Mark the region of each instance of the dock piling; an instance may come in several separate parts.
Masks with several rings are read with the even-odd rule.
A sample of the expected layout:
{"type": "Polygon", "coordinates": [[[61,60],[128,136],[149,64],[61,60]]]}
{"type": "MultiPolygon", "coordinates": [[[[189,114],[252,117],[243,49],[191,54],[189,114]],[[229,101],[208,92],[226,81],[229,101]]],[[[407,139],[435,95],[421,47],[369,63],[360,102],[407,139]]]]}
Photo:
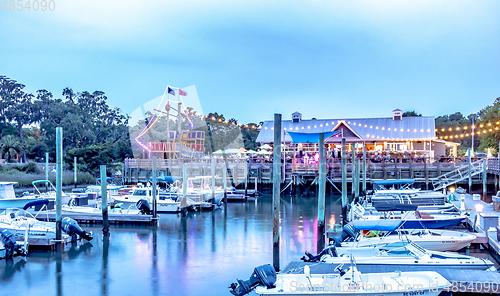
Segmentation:
{"type": "Polygon", "coordinates": [[[212,193],[211,198],[214,199],[215,199],[215,168],[216,164],[213,154],[211,157],[211,191],[212,189],[211,195],[212,193]]]}
{"type": "Polygon", "coordinates": [[[347,171],[346,160],[347,162],[346,153],[346,139],[342,138],[341,162],[342,186],[341,192],[342,208],[342,218],[340,219],[344,220],[348,217],[346,215],[347,213],[347,202],[348,204],[347,195],[347,171]]]}
{"type": "Polygon", "coordinates": [[[103,236],[105,237],[109,236],[109,227],[108,210],[107,191],[106,170],[106,165],[101,165],[100,167],[101,189],[101,205],[103,221],[103,236]]]}
{"type": "Polygon", "coordinates": [[[63,140],[62,135],[63,137],[63,132],[61,127],[56,127],[56,248],[59,253],[61,249],[62,229],[62,223],[61,225],[62,219],[62,168],[63,140]]]}
{"type": "Polygon", "coordinates": [[[76,189],[77,185],[77,158],[75,155],[74,160],[74,186],[76,189]]]}
{"type": "Polygon", "coordinates": [[[468,150],[468,176],[469,194],[472,194],[472,184],[471,167],[471,154],[472,152],[470,147],[468,150]]]}
{"type": "Polygon", "coordinates": [[[152,160],[152,192],[153,214],[153,218],[156,222],[158,217],[157,216],[157,168],[157,157],[153,155],[152,160]]]}
{"type": "Polygon", "coordinates": [[[318,206],[318,232],[317,253],[319,253],[324,249],[325,245],[325,211],[326,179],[326,158],[324,140],[325,134],[320,132],[319,137],[319,183],[318,206]]]}
{"type": "Polygon", "coordinates": [[[483,185],[482,196],[484,202],[486,200],[487,190],[487,160],[485,157],[483,160],[483,164],[482,181],[483,185]]]}
{"type": "Polygon", "coordinates": [[[365,195],[366,195],[366,189],[367,189],[366,185],[366,181],[367,173],[366,175],[367,167],[366,150],[366,146],[364,142],[363,144],[363,152],[362,169],[363,173],[362,174],[362,194],[365,195]]]}
{"type": "Polygon", "coordinates": [[[281,180],[280,176],[281,154],[281,114],[274,114],[274,140],[273,163],[273,266],[277,273],[280,269],[280,249],[279,245],[280,241],[279,236],[279,227],[280,205],[280,188],[281,180]]]}

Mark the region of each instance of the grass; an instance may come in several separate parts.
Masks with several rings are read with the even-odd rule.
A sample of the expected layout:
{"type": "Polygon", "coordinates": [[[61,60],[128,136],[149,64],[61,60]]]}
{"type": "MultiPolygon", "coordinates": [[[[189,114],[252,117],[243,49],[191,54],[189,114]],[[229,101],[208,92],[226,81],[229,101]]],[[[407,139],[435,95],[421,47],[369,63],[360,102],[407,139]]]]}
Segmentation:
{"type": "MultiPolygon", "coordinates": [[[[31,187],[33,181],[38,180],[45,180],[45,173],[38,173],[32,174],[23,172],[16,169],[11,168],[7,168],[4,166],[0,166],[0,181],[8,181],[17,182],[19,187],[31,187]]],[[[96,180],[97,179],[90,174],[85,172],[77,172],[77,185],[82,184],[95,184],[96,180]]],[[[74,172],[70,171],[64,171],[63,176],[62,185],[75,185],[74,178],[74,172]]],[[[49,180],[55,185],[56,180],[56,176],[55,172],[49,172],[49,180]]]]}

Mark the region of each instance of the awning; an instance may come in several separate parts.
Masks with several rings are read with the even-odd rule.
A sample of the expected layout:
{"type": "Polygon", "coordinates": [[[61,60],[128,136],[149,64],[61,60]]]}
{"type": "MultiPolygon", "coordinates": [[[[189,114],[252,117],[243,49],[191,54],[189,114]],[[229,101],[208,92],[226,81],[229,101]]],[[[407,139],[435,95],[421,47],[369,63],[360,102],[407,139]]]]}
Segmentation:
{"type": "MultiPolygon", "coordinates": [[[[297,143],[318,143],[319,141],[319,134],[321,133],[307,133],[291,132],[287,132],[292,138],[292,142],[297,143]]],[[[326,132],[324,133],[325,137],[325,140],[333,135],[338,134],[340,134],[340,131],[332,131],[330,132],[326,132]]]]}
{"type": "Polygon", "coordinates": [[[375,184],[384,186],[388,185],[392,185],[409,184],[413,184],[415,181],[415,179],[394,179],[392,180],[373,180],[373,181],[375,184]]]}

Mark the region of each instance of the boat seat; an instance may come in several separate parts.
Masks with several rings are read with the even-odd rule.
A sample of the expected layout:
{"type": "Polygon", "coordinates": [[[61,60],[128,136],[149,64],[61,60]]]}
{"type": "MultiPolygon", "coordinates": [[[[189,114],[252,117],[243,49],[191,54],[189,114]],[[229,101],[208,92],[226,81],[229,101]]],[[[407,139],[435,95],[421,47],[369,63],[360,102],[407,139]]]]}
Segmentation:
{"type": "Polygon", "coordinates": [[[426,219],[433,219],[434,217],[430,214],[426,212],[421,212],[417,210],[416,213],[417,218],[426,219]]]}

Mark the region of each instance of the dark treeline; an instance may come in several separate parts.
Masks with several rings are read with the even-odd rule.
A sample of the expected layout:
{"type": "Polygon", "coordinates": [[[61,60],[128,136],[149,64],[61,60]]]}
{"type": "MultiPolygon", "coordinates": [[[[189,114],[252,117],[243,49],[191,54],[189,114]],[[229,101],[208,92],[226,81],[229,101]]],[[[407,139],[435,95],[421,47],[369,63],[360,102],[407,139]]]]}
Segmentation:
{"type": "Polygon", "coordinates": [[[24,84],[0,75],[0,156],[7,161],[12,161],[17,156],[21,157],[20,161],[24,163],[29,159],[39,161],[45,159],[45,153],[49,152],[51,162],[55,162],[55,127],[63,127],[63,136],[64,162],[73,165],[73,158],[77,157],[79,169],[85,171],[92,171],[99,165],[104,164],[109,165],[116,162],[121,162],[126,157],[132,157],[127,122],[128,118],[120,113],[119,108],[110,108],[106,102],[107,98],[104,92],[100,91],[89,92],[85,91],[76,93],[68,87],[63,90],[61,98],[55,98],[52,93],[46,90],[38,90],[36,94],[26,93],[24,84]]]}
{"type": "MultiPolygon", "coordinates": [[[[73,168],[73,158],[77,157],[78,169],[96,174],[99,166],[105,164],[110,168],[114,164],[122,163],[125,158],[140,157],[148,157],[138,144],[131,146],[130,138],[135,136],[144,128],[145,122],[135,123],[129,128],[129,116],[121,114],[120,109],[108,107],[106,94],[101,91],[87,92],[89,91],[76,92],[66,87],[58,97],[43,89],[32,94],[25,91],[25,85],[4,76],[0,76],[0,158],[8,162],[20,162],[25,163],[29,160],[37,162],[44,161],[46,152],[49,152],[49,162],[55,162],[56,127],[63,127],[64,162],[68,170],[73,168]]],[[[227,121],[223,115],[216,112],[203,116],[188,107],[188,113],[194,124],[193,130],[205,131],[205,153],[221,149],[245,147],[247,149],[257,149],[258,124],[252,123],[238,125],[236,119],[232,118],[227,121]]],[[[164,141],[165,135],[166,119],[163,115],[144,138],[144,142],[153,141],[164,141]]],[[[181,130],[192,129],[187,122],[183,120],[181,130]]],[[[177,130],[177,123],[171,119],[170,126],[171,130],[177,130]]],[[[148,112],[146,122],[152,118],[152,114],[148,112]]]]}

